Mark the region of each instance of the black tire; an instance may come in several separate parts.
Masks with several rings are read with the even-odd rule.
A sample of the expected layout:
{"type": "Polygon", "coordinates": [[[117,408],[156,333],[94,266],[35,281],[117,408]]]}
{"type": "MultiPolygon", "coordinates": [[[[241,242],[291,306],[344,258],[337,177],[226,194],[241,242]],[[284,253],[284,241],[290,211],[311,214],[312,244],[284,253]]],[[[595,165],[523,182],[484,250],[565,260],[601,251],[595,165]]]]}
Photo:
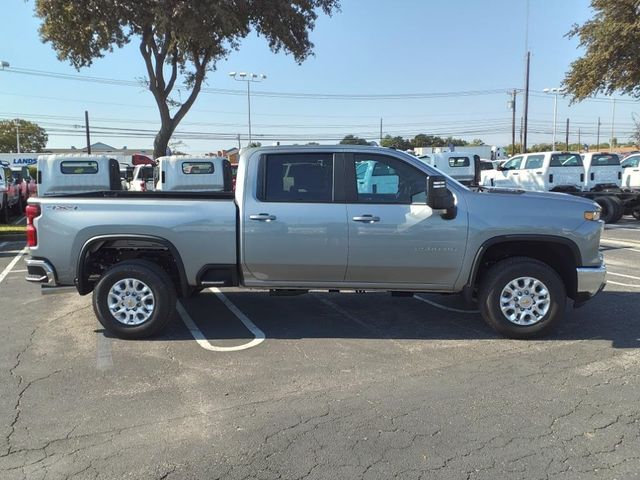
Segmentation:
{"type": "Polygon", "coordinates": [[[624,213],[621,202],[618,198],[609,196],[604,196],[600,197],[596,197],[595,202],[599,204],[602,210],[601,215],[601,219],[607,224],[616,222],[621,218],[620,210],[624,213]]]}
{"type": "MultiPolygon", "coordinates": [[[[487,324],[506,337],[517,339],[529,339],[547,335],[563,319],[566,303],[566,292],[565,287],[558,273],[548,265],[540,261],[526,257],[515,257],[498,262],[492,266],[486,274],[480,286],[478,298],[478,306],[483,317],[487,324]],[[501,295],[506,287],[512,282],[523,277],[529,277],[537,280],[545,286],[548,293],[548,308],[541,317],[533,320],[527,324],[518,324],[514,321],[510,321],[502,311],[501,295]]],[[[535,309],[519,308],[512,308],[513,315],[522,315],[534,318],[535,309]]],[[[525,306],[534,300],[530,296],[526,303],[520,304],[525,306]]],[[[523,285],[521,293],[528,292],[527,287],[523,285]]]]}
{"type": "MultiPolygon", "coordinates": [[[[155,335],[165,328],[174,315],[176,302],[176,292],[174,284],[166,272],[154,263],[144,260],[131,260],[116,264],[103,275],[98,282],[93,292],[93,306],[95,314],[102,325],[110,332],[122,339],[140,339],[155,335]],[[111,312],[108,305],[109,293],[112,288],[125,279],[133,279],[143,283],[150,289],[153,294],[154,307],[149,318],[136,325],[128,325],[116,318],[111,312]]],[[[129,315],[125,311],[123,315],[129,315]]]]}
{"type": "Polygon", "coordinates": [[[9,217],[8,204],[7,206],[8,201],[6,196],[3,196],[2,201],[2,206],[0,209],[0,224],[8,224],[9,222],[9,217]]]}

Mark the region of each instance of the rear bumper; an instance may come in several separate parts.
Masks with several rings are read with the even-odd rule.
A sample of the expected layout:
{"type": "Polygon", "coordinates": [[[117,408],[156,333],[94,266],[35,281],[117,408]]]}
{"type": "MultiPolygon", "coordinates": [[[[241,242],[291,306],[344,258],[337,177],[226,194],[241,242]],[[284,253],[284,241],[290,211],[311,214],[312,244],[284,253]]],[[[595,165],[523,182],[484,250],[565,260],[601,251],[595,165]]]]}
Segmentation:
{"type": "Polygon", "coordinates": [[[577,289],[575,303],[578,306],[591,298],[601,291],[606,286],[606,267],[603,262],[599,267],[580,267],[576,269],[577,275],[577,289]]]}
{"type": "Polygon", "coordinates": [[[26,260],[27,270],[26,281],[30,282],[53,287],[57,286],[57,281],[55,271],[52,265],[46,260],[30,258],[26,260]]]}

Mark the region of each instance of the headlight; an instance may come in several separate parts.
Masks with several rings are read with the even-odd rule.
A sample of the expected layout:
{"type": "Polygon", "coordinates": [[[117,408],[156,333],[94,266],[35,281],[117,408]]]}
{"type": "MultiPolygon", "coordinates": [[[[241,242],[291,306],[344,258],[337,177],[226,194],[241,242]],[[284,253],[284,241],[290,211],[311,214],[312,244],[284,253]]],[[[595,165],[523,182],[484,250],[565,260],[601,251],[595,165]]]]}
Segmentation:
{"type": "Polygon", "coordinates": [[[600,220],[601,213],[600,210],[596,210],[592,211],[585,211],[584,214],[584,219],[587,220],[592,221],[596,221],[600,220]]]}

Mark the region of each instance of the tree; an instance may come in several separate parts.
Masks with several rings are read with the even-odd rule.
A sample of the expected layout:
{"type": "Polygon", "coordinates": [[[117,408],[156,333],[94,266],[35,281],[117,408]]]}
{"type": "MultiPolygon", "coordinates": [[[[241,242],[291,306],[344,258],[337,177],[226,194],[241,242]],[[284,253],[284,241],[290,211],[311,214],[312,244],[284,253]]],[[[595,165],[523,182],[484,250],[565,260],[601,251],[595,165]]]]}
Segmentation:
{"type": "Polygon", "coordinates": [[[567,34],[568,38],[579,37],[579,47],[586,49],[584,56],[572,62],[563,82],[564,89],[572,96],[574,101],[579,101],[598,93],[613,94],[616,90],[640,98],[640,14],[637,1],[625,0],[591,0],[591,7],[595,13],[594,17],[581,25],[575,24],[567,34]]]}
{"type": "Polygon", "coordinates": [[[281,51],[292,54],[297,63],[301,63],[312,53],[313,45],[308,34],[314,28],[319,10],[328,15],[339,8],[339,0],[198,0],[86,0],[74,2],[67,0],[36,0],[36,15],[42,19],[40,30],[41,39],[52,44],[60,60],[68,61],[77,69],[90,66],[94,60],[132,41],[137,41],[146,69],[147,77],[146,86],[153,95],[159,111],[161,126],[154,140],[154,153],[155,157],[164,155],[170,138],[178,125],[195,102],[208,72],[214,70],[217,61],[227,57],[230,52],[239,49],[240,41],[252,31],[265,38],[273,53],[281,51]],[[185,100],[180,102],[171,97],[179,76],[184,84],[185,100]],[[165,77],[165,65],[169,73],[165,77]]]}
{"type": "Polygon", "coordinates": [[[473,139],[469,144],[469,145],[474,146],[482,146],[486,144],[480,139],[473,139]]]}
{"type": "Polygon", "coordinates": [[[390,135],[386,135],[381,142],[381,146],[390,148],[394,148],[400,150],[407,150],[412,148],[411,142],[407,140],[400,136],[392,137],[390,135]]]}
{"type": "Polygon", "coordinates": [[[369,143],[366,139],[354,136],[355,135],[349,134],[344,137],[340,142],[340,144],[353,145],[369,145],[369,143]]]}
{"type": "Polygon", "coordinates": [[[260,147],[262,146],[261,142],[254,142],[256,141],[249,143],[247,146],[247,148],[253,148],[260,147]]]}
{"type": "Polygon", "coordinates": [[[0,121],[0,152],[7,153],[17,153],[17,135],[18,129],[20,134],[20,152],[41,152],[45,147],[48,140],[48,136],[44,128],[32,122],[20,119],[13,120],[4,120],[0,121]]]}

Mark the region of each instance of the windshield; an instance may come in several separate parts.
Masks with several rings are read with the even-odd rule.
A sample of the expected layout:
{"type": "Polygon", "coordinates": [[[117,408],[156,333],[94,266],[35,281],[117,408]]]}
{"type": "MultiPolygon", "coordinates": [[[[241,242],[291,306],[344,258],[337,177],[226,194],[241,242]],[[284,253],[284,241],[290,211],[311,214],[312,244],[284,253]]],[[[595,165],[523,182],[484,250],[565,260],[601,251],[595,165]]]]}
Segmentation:
{"type": "Polygon", "coordinates": [[[577,154],[567,153],[565,154],[552,154],[551,156],[550,167],[579,167],[584,166],[581,157],[577,154]]]}

